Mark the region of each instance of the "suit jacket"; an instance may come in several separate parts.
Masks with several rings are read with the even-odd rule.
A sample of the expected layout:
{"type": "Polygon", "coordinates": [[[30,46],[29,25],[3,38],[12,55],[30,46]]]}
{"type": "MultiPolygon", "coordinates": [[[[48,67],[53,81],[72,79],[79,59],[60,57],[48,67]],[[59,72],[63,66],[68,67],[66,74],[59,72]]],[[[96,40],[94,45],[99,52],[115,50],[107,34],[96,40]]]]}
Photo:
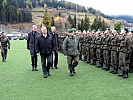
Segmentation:
{"type": "Polygon", "coordinates": [[[27,43],[27,49],[31,50],[30,51],[31,56],[34,56],[36,54],[35,45],[36,47],[37,37],[41,36],[40,35],[40,33],[36,32],[33,34],[33,32],[31,32],[28,34],[27,43]]]}
{"type": "Polygon", "coordinates": [[[54,33],[53,35],[52,31],[50,34],[52,35],[53,45],[53,52],[54,50],[57,54],[58,53],[59,45],[59,37],[57,33],[54,33]]]}
{"type": "Polygon", "coordinates": [[[46,38],[42,35],[38,37],[36,45],[36,50],[38,54],[40,51],[40,55],[44,55],[48,56],[48,55],[52,54],[53,49],[53,45],[52,36],[49,34],[48,33],[46,38]]]}

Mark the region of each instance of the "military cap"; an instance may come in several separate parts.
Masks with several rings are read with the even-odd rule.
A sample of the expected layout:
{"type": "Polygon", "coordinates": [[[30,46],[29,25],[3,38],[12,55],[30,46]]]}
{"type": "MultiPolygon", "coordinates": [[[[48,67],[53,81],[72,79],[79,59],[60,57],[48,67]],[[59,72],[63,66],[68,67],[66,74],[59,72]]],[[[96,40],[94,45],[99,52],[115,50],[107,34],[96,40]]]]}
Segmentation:
{"type": "Polygon", "coordinates": [[[68,29],[68,33],[72,33],[73,31],[73,29],[68,29]]]}
{"type": "Polygon", "coordinates": [[[76,31],[76,29],[74,28],[72,28],[75,33],[76,31]]]}

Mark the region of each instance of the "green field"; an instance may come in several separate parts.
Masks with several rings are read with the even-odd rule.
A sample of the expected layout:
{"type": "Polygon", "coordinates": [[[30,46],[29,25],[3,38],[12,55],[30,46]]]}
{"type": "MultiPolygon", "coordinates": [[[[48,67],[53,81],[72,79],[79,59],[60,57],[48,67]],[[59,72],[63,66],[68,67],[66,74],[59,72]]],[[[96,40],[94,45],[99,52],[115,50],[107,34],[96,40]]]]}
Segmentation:
{"type": "Polygon", "coordinates": [[[77,68],[77,74],[73,77],[69,77],[69,72],[67,68],[66,58],[63,54],[59,54],[59,63],[58,65],[59,69],[52,69],[51,72],[51,76],[46,79],[43,78],[43,76],[40,63],[40,58],[39,61],[39,71],[37,72],[32,72],[31,69],[30,57],[29,52],[26,48],[26,41],[22,41],[16,40],[12,41],[11,42],[11,49],[9,50],[7,62],[1,62],[0,60],[0,100],[132,100],[133,98],[133,74],[129,74],[129,78],[127,79],[123,79],[121,78],[104,71],[93,66],[87,64],[83,62],[80,62],[78,67],[77,68]]]}

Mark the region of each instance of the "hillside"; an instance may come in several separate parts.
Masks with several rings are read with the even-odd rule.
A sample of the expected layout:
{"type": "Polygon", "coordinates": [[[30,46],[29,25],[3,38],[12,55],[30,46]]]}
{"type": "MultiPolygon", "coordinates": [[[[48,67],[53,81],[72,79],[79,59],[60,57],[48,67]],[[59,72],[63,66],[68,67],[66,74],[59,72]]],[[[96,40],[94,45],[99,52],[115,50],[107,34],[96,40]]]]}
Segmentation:
{"type": "MultiPolygon", "coordinates": [[[[50,14],[51,17],[53,17],[54,15],[55,19],[58,15],[60,11],[61,15],[61,17],[66,19],[67,21],[67,19],[69,15],[69,13],[72,17],[73,18],[75,14],[75,12],[71,10],[63,9],[58,10],[58,9],[53,8],[49,8],[47,9],[50,14]]],[[[43,16],[44,16],[44,13],[46,9],[41,7],[41,9],[39,6],[38,8],[34,8],[31,10],[30,11],[32,14],[32,18],[34,23],[41,24],[43,16]]],[[[90,23],[91,25],[96,17],[96,15],[92,15],[91,13],[85,12],[78,12],[79,21],[81,21],[82,17],[83,19],[86,13],[88,15],[90,20],[90,23]]],[[[107,19],[102,17],[105,21],[105,23],[106,21],[108,25],[112,26],[112,22],[111,21],[107,19]]]]}

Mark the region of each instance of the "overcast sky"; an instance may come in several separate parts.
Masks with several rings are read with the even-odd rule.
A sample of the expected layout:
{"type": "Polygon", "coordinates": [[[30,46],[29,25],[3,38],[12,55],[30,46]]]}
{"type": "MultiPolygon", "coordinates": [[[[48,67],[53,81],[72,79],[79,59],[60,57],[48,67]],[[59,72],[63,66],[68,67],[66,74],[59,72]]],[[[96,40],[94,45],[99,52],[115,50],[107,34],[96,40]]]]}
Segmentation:
{"type": "Polygon", "coordinates": [[[123,14],[129,15],[133,15],[133,0],[65,0],[68,1],[72,2],[83,5],[87,7],[91,7],[99,10],[105,14],[110,15],[125,15],[123,14]]]}

